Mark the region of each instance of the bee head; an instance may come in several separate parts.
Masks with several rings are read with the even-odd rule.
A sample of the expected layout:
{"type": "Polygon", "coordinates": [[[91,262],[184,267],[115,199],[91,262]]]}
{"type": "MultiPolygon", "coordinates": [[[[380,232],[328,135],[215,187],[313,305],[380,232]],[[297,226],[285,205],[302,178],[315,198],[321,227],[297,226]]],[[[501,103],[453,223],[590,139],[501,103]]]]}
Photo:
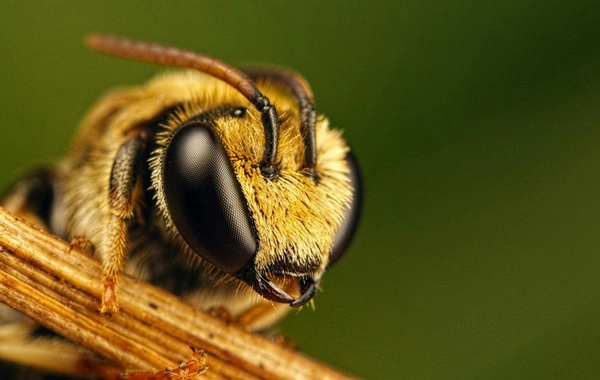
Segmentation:
{"type": "MultiPolygon", "coordinates": [[[[339,132],[329,129],[326,119],[318,122],[316,128],[318,161],[313,174],[304,167],[304,144],[299,123],[292,102],[280,101],[285,114],[280,125],[280,145],[274,166],[276,175],[272,178],[264,174],[261,164],[265,140],[260,114],[254,110],[241,107],[216,106],[222,102],[231,102],[233,97],[228,94],[222,99],[212,99],[216,108],[194,114],[195,110],[207,105],[189,106],[179,112],[168,124],[158,141],[159,145],[155,155],[154,171],[161,174],[153,182],[169,222],[193,252],[207,262],[242,281],[268,300],[300,306],[311,299],[325,270],[343,254],[354,232],[360,208],[360,183],[355,162],[339,132]],[[284,284],[297,283],[299,294],[290,294],[284,284]]],[[[244,101],[233,96],[234,101],[244,101]]]]}
{"type": "Polygon", "coordinates": [[[279,69],[240,71],[212,58],[184,50],[105,36],[91,36],[87,43],[95,49],[116,56],[198,70],[221,80],[207,86],[206,77],[199,81],[195,99],[174,114],[164,131],[159,134],[152,162],[152,186],[156,192],[157,203],[169,230],[180,236],[190,249],[204,261],[236,277],[268,300],[299,306],[313,298],[324,270],[342,255],[354,232],[360,211],[360,180],[356,164],[339,132],[329,129],[326,119],[317,120],[310,88],[304,79],[295,73],[279,69]],[[259,90],[253,79],[269,83],[274,89],[271,96],[288,117],[280,117],[270,99],[259,90]],[[298,296],[291,295],[280,285],[290,281],[296,281],[300,290],[298,296]]]}

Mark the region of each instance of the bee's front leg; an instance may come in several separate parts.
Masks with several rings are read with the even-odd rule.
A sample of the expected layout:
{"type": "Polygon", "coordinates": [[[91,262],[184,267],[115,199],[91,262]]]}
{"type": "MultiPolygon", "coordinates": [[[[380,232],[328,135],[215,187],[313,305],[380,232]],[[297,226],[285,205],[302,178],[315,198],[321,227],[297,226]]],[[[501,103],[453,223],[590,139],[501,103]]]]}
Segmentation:
{"type": "Polygon", "coordinates": [[[108,201],[110,212],[106,227],[108,242],[106,249],[106,255],[103,259],[103,291],[100,313],[113,313],[119,311],[115,292],[117,284],[118,277],[124,269],[125,263],[127,243],[127,221],[133,217],[138,201],[135,196],[135,188],[138,180],[145,143],[139,133],[127,139],[118,150],[112,167],[109,185],[108,201]]]}

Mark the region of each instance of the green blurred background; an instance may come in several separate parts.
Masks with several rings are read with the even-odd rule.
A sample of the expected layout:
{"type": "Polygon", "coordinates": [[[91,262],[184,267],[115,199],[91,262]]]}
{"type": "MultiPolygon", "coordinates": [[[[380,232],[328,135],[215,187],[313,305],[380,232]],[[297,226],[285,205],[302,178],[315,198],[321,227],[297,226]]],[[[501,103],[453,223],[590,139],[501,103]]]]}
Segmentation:
{"type": "Polygon", "coordinates": [[[529,379],[600,378],[600,92],[600,1],[505,1],[483,2],[471,0],[460,2],[405,1],[401,2],[222,2],[203,1],[171,2],[4,2],[0,5],[1,59],[0,137],[2,142],[0,181],[2,188],[32,162],[55,162],[62,154],[82,115],[103,92],[115,86],[142,83],[159,69],[153,66],[122,61],[91,53],[82,46],[82,37],[89,32],[100,31],[176,45],[204,52],[229,62],[269,62],[291,67],[305,74],[314,88],[318,110],[328,115],[334,125],[344,130],[362,165],[366,184],[364,218],[352,250],[327,274],[314,311],[307,308],[285,320],[282,328],[306,353],[367,379],[529,379]]]}

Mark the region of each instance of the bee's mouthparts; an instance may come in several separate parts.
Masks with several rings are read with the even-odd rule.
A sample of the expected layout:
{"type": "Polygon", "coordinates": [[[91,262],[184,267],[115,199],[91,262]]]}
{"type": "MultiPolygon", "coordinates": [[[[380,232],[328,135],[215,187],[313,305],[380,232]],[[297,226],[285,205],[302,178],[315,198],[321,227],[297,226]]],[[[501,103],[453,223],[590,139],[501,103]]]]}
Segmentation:
{"type": "Polygon", "coordinates": [[[315,294],[317,289],[318,282],[310,277],[304,277],[299,280],[301,295],[296,299],[267,278],[264,274],[257,272],[251,262],[239,272],[235,275],[240,279],[250,286],[260,295],[269,300],[280,303],[286,303],[293,307],[298,307],[303,305],[310,301],[315,294]]]}

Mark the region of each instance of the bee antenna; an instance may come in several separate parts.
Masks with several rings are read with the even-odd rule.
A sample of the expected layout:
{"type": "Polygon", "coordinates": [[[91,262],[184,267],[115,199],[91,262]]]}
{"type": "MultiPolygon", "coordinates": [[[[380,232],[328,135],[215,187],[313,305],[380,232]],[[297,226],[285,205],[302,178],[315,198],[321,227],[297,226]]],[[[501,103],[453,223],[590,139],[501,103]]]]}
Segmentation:
{"type": "Polygon", "coordinates": [[[261,113],[261,118],[265,133],[265,150],[261,170],[264,177],[271,179],[275,178],[277,170],[275,161],[277,153],[279,134],[279,119],[275,108],[267,97],[263,95],[252,80],[241,71],[223,62],[201,54],[182,49],[106,35],[98,34],[92,34],[86,38],[86,45],[96,51],[123,58],[162,65],[193,69],[214,76],[235,88],[253,104],[261,113]]]}
{"type": "Polygon", "coordinates": [[[268,67],[256,67],[244,68],[244,72],[255,81],[260,78],[269,80],[269,82],[278,84],[289,91],[295,97],[300,111],[301,129],[305,147],[306,148],[303,167],[308,170],[309,175],[316,181],[318,180],[315,169],[317,157],[316,144],[316,113],[313,98],[313,94],[309,84],[300,74],[283,68],[266,66],[268,67]]]}

